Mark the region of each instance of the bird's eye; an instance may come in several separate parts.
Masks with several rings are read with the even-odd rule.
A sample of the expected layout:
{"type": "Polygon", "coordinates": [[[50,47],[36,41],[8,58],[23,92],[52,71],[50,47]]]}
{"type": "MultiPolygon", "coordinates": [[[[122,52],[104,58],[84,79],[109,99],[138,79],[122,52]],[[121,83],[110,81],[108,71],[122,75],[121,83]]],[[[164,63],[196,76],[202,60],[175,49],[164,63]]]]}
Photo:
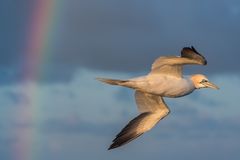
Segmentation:
{"type": "Polygon", "coordinates": [[[209,81],[205,79],[204,79],[199,83],[204,83],[209,81]]]}

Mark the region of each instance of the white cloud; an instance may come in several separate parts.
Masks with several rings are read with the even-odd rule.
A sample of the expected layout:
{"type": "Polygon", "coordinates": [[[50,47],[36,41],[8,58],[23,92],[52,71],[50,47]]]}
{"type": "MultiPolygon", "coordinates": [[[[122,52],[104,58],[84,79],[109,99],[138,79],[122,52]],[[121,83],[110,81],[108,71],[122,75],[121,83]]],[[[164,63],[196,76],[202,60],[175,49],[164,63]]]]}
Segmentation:
{"type": "MultiPolygon", "coordinates": [[[[134,98],[130,96],[130,99],[118,99],[125,97],[116,96],[120,94],[120,87],[104,85],[94,79],[99,76],[127,79],[132,75],[124,74],[119,75],[111,73],[97,72],[85,70],[79,70],[72,79],[71,81],[65,83],[37,84],[32,82],[28,82],[6,86],[2,86],[0,90],[0,99],[3,107],[1,109],[2,113],[6,112],[18,114],[21,116],[21,112],[26,109],[35,113],[28,113],[37,118],[65,118],[76,117],[80,120],[87,122],[96,124],[101,123],[113,123],[119,121],[122,117],[124,113],[131,112],[131,113],[136,111],[134,98]]],[[[192,95],[176,99],[166,99],[172,111],[177,107],[183,107],[183,109],[191,108],[199,112],[211,115],[217,119],[228,118],[239,115],[240,109],[238,106],[238,89],[240,85],[240,77],[232,75],[228,76],[220,75],[218,76],[210,77],[210,80],[219,85],[220,90],[214,90],[206,89],[196,90],[192,95]]],[[[7,117],[5,113],[1,117],[5,119],[14,119],[18,120],[19,117],[7,117]]],[[[122,95],[125,91],[129,96],[129,90],[124,88],[122,95]]]]}
{"type": "MultiPolygon", "coordinates": [[[[88,70],[79,70],[69,82],[63,83],[39,84],[32,82],[28,82],[5,86],[0,87],[0,101],[1,105],[0,120],[0,126],[5,127],[0,135],[0,139],[12,139],[11,143],[20,146],[30,137],[34,138],[34,133],[42,140],[34,140],[27,145],[38,146],[34,148],[39,155],[48,148],[47,154],[54,156],[63,154],[62,151],[65,150],[67,155],[73,152],[71,147],[82,149],[85,153],[93,149],[99,150],[100,146],[105,147],[111,140],[114,136],[113,134],[121,129],[126,122],[131,119],[137,114],[133,96],[129,98],[126,98],[133,93],[127,89],[121,89],[118,87],[105,85],[95,80],[96,77],[129,78],[133,76],[126,74],[118,74],[92,71],[88,70]],[[91,144],[95,142],[99,144],[94,149],[91,144]],[[112,137],[106,138],[109,134],[111,132],[112,137]],[[87,146],[82,144],[89,142],[87,146]],[[85,140],[86,134],[88,138],[85,140]],[[113,128],[107,128],[114,126],[113,128]]],[[[238,123],[239,118],[238,95],[238,89],[240,86],[240,77],[232,75],[218,75],[208,78],[215,83],[222,89],[216,91],[208,89],[199,90],[188,96],[176,99],[167,99],[167,102],[172,111],[170,116],[163,121],[151,132],[130,146],[146,149],[145,153],[157,155],[158,151],[148,150],[148,146],[159,139],[154,145],[159,146],[166,144],[169,140],[176,145],[180,145],[187,139],[191,139],[191,142],[184,144],[182,151],[192,149],[204,148],[210,139],[212,146],[225,143],[234,150],[239,145],[236,143],[230,144],[236,137],[239,132],[238,123]],[[200,144],[199,148],[191,148],[194,143],[200,144]],[[147,138],[150,142],[144,143],[147,138]],[[226,141],[222,140],[223,136],[226,141]],[[204,140],[204,143],[199,143],[204,140]]],[[[102,155],[104,151],[98,151],[96,156],[105,157],[113,156],[102,155]]],[[[74,155],[79,153],[74,150],[74,155]]],[[[207,154],[207,149],[203,151],[207,154]]],[[[170,149],[173,146],[169,144],[170,149]]],[[[173,152],[180,154],[179,152],[173,152]]]]}

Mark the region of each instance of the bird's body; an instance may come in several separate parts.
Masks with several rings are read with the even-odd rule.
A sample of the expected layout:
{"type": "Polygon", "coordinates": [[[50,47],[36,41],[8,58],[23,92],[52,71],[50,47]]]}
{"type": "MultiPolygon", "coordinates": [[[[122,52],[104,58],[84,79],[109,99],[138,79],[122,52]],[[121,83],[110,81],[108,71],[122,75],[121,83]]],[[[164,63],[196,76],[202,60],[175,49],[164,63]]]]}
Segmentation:
{"type": "Polygon", "coordinates": [[[101,78],[96,78],[105,83],[113,85],[117,85],[126,87],[131,88],[135,90],[135,98],[138,109],[140,113],[137,117],[130,121],[121,131],[116,137],[113,142],[109,149],[117,148],[127,143],[153,128],[159,121],[168,115],[170,111],[168,107],[164,101],[163,97],[169,97],[173,98],[180,97],[187,95],[191,93],[196,89],[205,88],[209,88],[218,89],[218,87],[212,83],[209,82],[206,76],[199,74],[188,76],[182,76],[182,69],[183,65],[189,64],[202,65],[208,64],[204,57],[193,48],[186,47],[181,50],[181,57],[177,56],[172,56],[158,57],[152,65],[151,71],[148,75],[130,79],[126,80],[120,80],[101,78]]]}
{"type": "Polygon", "coordinates": [[[135,89],[144,92],[164,97],[168,97],[172,98],[181,97],[186,95],[189,94],[194,91],[195,87],[189,76],[188,76],[181,78],[175,77],[170,75],[166,75],[162,74],[164,75],[149,75],[135,78],[127,80],[125,83],[121,84],[120,85],[135,89]]]}

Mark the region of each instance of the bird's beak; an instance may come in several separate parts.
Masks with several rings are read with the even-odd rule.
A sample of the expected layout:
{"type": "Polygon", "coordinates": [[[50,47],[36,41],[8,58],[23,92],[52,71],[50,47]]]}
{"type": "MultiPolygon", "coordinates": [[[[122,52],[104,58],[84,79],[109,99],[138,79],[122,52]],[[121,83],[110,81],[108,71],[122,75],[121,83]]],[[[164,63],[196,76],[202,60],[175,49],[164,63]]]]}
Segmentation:
{"type": "Polygon", "coordinates": [[[205,82],[204,84],[207,88],[218,89],[220,88],[214,84],[210,82],[205,82]]]}

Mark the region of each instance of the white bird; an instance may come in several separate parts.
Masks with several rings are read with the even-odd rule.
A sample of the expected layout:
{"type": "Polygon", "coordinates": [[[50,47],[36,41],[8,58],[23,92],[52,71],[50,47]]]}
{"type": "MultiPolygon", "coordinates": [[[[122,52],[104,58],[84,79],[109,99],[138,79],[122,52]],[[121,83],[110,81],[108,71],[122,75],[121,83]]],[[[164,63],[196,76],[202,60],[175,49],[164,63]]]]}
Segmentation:
{"type": "Polygon", "coordinates": [[[194,47],[184,47],[181,52],[181,56],[166,56],[157,58],[152,65],[151,71],[148,75],[140,77],[124,80],[107,79],[103,78],[97,78],[97,80],[101,81],[108,84],[122,86],[134,89],[135,91],[135,98],[138,109],[140,114],[128,123],[121,131],[116,137],[113,141],[108,150],[119,147],[133,140],[151,129],[162,119],[168,115],[170,111],[168,107],[164,101],[163,97],[172,97],[170,98],[181,97],[192,93],[195,89],[206,88],[219,89],[216,85],[210,82],[209,81],[206,76],[199,74],[188,76],[182,76],[182,69],[183,65],[191,64],[202,65],[206,65],[207,63],[206,59],[198,52],[196,51],[194,47]]]}

